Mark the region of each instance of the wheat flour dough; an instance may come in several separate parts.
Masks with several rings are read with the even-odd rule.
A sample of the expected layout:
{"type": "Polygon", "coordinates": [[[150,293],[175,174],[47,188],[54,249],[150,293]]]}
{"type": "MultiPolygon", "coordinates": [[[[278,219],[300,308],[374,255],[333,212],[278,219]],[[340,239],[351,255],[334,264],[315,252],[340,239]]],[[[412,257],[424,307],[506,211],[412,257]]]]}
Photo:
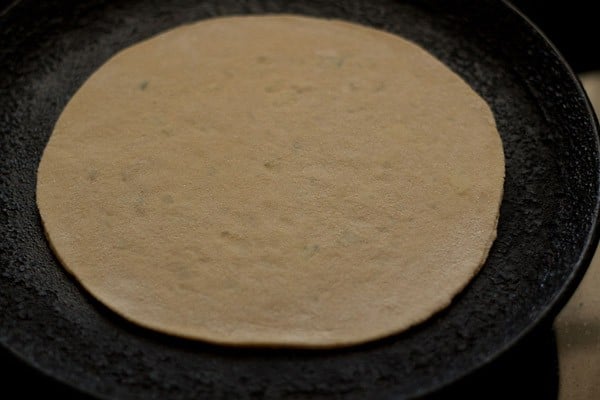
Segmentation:
{"type": "Polygon", "coordinates": [[[400,332],[428,318],[449,304],[482,266],[495,236],[504,176],[502,144],[489,107],[464,81],[430,54],[398,36],[351,23],[303,17],[274,15],[218,18],[176,28],[121,51],[95,72],[75,94],[58,120],[38,170],[37,201],[49,242],[66,269],[97,299],[128,320],[165,333],[222,344],[303,347],[332,347],[354,344],[400,332]]]}

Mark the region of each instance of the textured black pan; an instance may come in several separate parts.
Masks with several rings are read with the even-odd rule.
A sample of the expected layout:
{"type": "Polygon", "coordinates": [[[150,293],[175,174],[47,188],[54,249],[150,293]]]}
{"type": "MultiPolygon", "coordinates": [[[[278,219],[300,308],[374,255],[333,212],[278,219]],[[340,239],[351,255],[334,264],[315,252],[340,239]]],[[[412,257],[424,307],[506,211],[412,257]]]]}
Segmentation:
{"type": "Polygon", "coordinates": [[[0,265],[0,343],[42,371],[62,381],[101,397],[153,399],[208,398],[356,398],[402,398],[428,393],[476,369],[505,350],[543,320],[548,321],[564,303],[584,273],[598,238],[595,232],[599,185],[597,126],[581,88],[566,65],[544,38],[505,3],[489,0],[400,1],[382,0],[320,1],[245,0],[209,1],[45,1],[23,0],[0,16],[0,265]],[[506,153],[506,180],[497,240],[482,271],[448,309],[406,333],[358,347],[332,351],[246,350],[223,348],[166,337],[136,327],[111,314],[82,291],[60,267],[45,241],[35,204],[35,175],[41,152],[64,105],[86,78],[115,52],[142,39],[179,24],[217,15],[281,12],[347,19],[394,32],[416,41],[456,71],[486,99],[493,108],[506,153]]]}

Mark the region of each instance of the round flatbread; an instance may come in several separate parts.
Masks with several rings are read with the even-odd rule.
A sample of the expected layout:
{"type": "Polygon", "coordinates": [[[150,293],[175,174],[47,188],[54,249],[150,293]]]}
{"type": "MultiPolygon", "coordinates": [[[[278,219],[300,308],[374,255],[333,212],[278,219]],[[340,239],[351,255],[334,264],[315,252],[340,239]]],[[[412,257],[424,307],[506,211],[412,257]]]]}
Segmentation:
{"type": "Polygon", "coordinates": [[[501,142],[489,107],[463,80],[419,47],[395,35],[350,23],[293,16],[248,16],[212,19],[172,30],[121,51],[95,72],[70,101],[56,125],[38,169],[37,201],[48,239],[65,268],[97,299],[130,321],[169,334],[223,344],[312,347],[331,347],[358,343],[396,333],[422,321],[449,304],[480,268],[494,239],[503,186],[504,162],[501,142]]]}

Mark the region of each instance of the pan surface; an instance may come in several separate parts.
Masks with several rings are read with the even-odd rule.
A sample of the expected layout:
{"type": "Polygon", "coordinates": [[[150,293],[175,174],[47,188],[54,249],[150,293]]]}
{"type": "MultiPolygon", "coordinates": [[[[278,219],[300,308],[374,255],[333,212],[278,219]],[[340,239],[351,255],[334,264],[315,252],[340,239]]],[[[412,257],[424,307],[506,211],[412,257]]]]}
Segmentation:
{"type": "Polygon", "coordinates": [[[408,398],[431,393],[494,359],[539,324],[552,318],[571,294],[586,269],[598,239],[596,229],[599,183],[599,156],[597,124],[581,88],[569,68],[542,35],[507,4],[495,0],[397,1],[389,0],[309,1],[254,0],[94,1],[21,1],[0,14],[0,344],[44,373],[100,398],[331,398],[408,398]],[[357,347],[330,351],[238,349],[218,347],[169,337],[139,328],[119,318],[90,297],[63,270],[47,245],[35,204],[36,169],[43,150],[60,112],[84,80],[115,52],[174,26],[214,16],[271,12],[338,18],[381,28],[415,41],[463,77],[492,107],[505,148],[506,178],[497,238],[483,269],[447,310],[405,333],[357,347]]]}

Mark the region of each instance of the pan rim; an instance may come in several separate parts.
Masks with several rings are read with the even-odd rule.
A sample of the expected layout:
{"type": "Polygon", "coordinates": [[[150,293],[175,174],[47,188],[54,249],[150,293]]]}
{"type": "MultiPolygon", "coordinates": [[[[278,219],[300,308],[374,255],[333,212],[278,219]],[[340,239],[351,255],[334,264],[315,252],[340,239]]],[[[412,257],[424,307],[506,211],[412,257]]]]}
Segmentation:
{"type": "MultiPolygon", "coordinates": [[[[414,398],[425,397],[445,389],[489,365],[526,338],[540,328],[550,327],[555,318],[573,295],[585,275],[600,242],[600,197],[597,197],[593,218],[594,222],[587,236],[584,249],[562,287],[542,312],[538,314],[530,324],[518,334],[514,336],[479,364],[464,370],[453,378],[446,380],[435,386],[416,392],[414,398]]],[[[600,154],[600,124],[597,115],[592,106],[588,96],[576,74],[558,49],[540,28],[520,10],[508,0],[501,0],[503,5],[511,12],[523,20],[542,40],[551,50],[576,86],[577,93],[585,100],[585,107],[592,120],[592,132],[598,140],[596,140],[596,147],[600,154]]],[[[600,174],[596,174],[597,180],[600,184],[600,174]]]]}

